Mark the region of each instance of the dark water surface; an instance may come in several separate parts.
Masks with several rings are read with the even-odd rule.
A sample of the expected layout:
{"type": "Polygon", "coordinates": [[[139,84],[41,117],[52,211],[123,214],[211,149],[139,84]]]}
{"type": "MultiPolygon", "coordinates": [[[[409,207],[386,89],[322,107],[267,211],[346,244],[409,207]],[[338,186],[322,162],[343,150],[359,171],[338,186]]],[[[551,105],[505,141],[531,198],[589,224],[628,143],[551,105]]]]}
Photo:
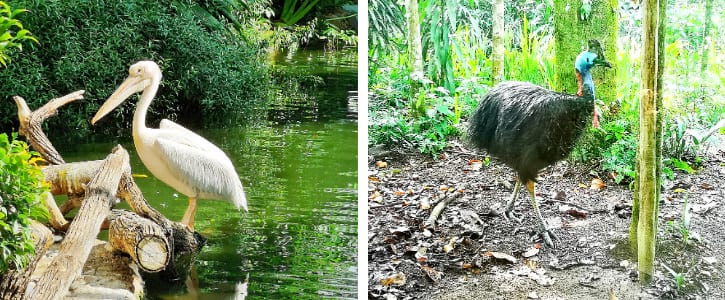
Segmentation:
{"type": "MultiPolygon", "coordinates": [[[[332,55],[319,52],[301,52],[284,58],[278,63],[291,68],[307,68],[325,80],[325,85],[316,96],[311,118],[291,119],[263,126],[193,130],[218,146],[229,155],[242,180],[249,204],[250,213],[238,212],[230,202],[199,200],[195,229],[209,239],[197,260],[193,276],[179,287],[163,286],[147,286],[147,299],[245,299],[290,299],[357,298],[357,149],[356,92],[356,53],[348,52],[332,55]]],[[[122,140],[56,146],[67,161],[101,159],[107,155],[115,144],[120,142],[130,153],[133,173],[150,175],[136,180],[152,205],[172,220],[180,220],[188,203],[187,199],[151,175],[139,160],[129,136],[122,140]]]]}

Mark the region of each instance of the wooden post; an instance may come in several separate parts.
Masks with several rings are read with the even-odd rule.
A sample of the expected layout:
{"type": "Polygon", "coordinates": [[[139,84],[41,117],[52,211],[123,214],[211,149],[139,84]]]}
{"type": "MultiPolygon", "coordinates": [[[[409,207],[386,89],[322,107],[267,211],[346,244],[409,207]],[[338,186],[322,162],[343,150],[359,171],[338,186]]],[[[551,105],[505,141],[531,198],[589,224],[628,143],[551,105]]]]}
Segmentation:
{"type": "Polygon", "coordinates": [[[28,299],[62,299],[72,282],[81,275],[83,266],[86,261],[103,222],[107,217],[114,202],[118,184],[122,174],[131,170],[126,170],[129,166],[129,159],[127,151],[118,145],[110,155],[104,160],[98,173],[89,183],[87,189],[87,196],[81,205],[79,212],[70,226],[67,234],[61,245],[57,256],[53,258],[47,272],[42,275],[33,289],[28,295],[28,299]]]}
{"type": "Polygon", "coordinates": [[[154,273],[163,270],[169,262],[171,255],[171,250],[163,228],[149,219],[143,218],[136,214],[125,210],[113,210],[109,217],[110,224],[109,231],[109,242],[112,248],[125,253],[129,255],[134,262],[145,272],[154,273]]]}

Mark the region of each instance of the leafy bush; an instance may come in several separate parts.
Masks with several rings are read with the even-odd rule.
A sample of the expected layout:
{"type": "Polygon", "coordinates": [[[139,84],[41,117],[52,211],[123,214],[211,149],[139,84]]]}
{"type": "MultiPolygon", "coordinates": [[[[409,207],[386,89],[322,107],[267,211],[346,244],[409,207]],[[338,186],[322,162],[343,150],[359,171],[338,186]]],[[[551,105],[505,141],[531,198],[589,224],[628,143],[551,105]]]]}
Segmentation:
{"type": "Polygon", "coordinates": [[[28,11],[25,9],[13,9],[3,1],[0,1],[0,64],[6,66],[10,59],[9,53],[16,49],[18,50],[22,50],[22,42],[27,41],[31,41],[38,42],[36,38],[32,36],[28,30],[23,28],[22,23],[16,19],[18,15],[28,11]]]}
{"type": "MultiPolygon", "coordinates": [[[[163,117],[199,117],[216,115],[222,113],[239,115],[244,122],[262,115],[254,112],[265,106],[268,78],[265,66],[256,48],[243,43],[244,38],[220,25],[221,21],[198,12],[204,9],[190,1],[145,1],[141,0],[119,1],[35,1],[17,0],[14,4],[25,7],[32,11],[21,16],[24,25],[35,33],[42,44],[27,48],[0,76],[0,99],[6,99],[14,95],[20,95],[28,99],[31,107],[37,107],[51,99],[79,89],[86,89],[86,100],[68,106],[59,112],[60,117],[49,120],[49,127],[64,132],[76,129],[79,135],[88,130],[89,119],[126,76],[129,66],[139,60],[155,60],[164,71],[164,80],[149,114],[150,123],[163,117]]],[[[128,104],[117,109],[114,123],[127,131],[135,107],[128,104]]],[[[9,128],[15,123],[13,106],[0,106],[0,127],[9,128]]]]}
{"type": "Polygon", "coordinates": [[[25,267],[34,251],[29,229],[29,218],[39,218],[48,215],[41,203],[41,194],[47,191],[48,187],[43,182],[44,176],[39,168],[31,162],[31,157],[38,154],[28,151],[28,146],[24,142],[16,140],[15,133],[11,142],[6,134],[0,134],[0,274],[4,273],[8,268],[21,269],[25,267]]]}

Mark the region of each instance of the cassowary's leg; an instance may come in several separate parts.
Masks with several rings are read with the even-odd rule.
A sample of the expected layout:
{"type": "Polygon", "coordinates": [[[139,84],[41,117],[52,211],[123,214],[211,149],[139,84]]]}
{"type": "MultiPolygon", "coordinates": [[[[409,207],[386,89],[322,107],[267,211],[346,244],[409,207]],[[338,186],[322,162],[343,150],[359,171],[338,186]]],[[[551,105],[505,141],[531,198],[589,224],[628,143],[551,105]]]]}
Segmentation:
{"type": "Polygon", "coordinates": [[[518,222],[522,221],[514,215],[513,211],[516,199],[520,190],[521,185],[521,181],[517,180],[511,197],[507,203],[506,211],[505,212],[505,216],[509,219],[515,220],[518,222]]]}
{"type": "Polygon", "coordinates": [[[529,181],[526,183],[526,187],[531,197],[531,203],[533,207],[536,216],[539,222],[540,230],[540,234],[544,240],[547,245],[553,248],[554,246],[552,239],[554,240],[558,239],[547,227],[537,205],[535,197],[535,181],[529,181]]]}

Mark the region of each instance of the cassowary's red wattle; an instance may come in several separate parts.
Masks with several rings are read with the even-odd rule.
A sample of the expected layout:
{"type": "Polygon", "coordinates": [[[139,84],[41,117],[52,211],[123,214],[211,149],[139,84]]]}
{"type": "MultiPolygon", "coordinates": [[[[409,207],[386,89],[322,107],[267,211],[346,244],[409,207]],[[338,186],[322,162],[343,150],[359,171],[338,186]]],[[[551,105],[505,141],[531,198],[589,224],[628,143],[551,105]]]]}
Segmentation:
{"type": "Polygon", "coordinates": [[[547,245],[554,246],[551,237],[555,237],[546,227],[536,204],[534,186],[538,171],[566,157],[571,151],[575,143],[586,128],[590,118],[593,118],[594,126],[599,126],[594,103],[594,85],[590,70],[594,65],[612,66],[603,58],[601,47],[597,41],[589,41],[590,50],[582,52],[575,61],[578,86],[577,95],[554,92],[526,82],[504,82],[491,89],[480,102],[478,107],[469,120],[468,139],[475,147],[486,151],[515,170],[518,175],[518,180],[512,196],[507,205],[506,214],[508,218],[515,218],[513,214],[513,205],[521,185],[525,185],[531,197],[532,205],[540,225],[540,233],[547,245]]]}

